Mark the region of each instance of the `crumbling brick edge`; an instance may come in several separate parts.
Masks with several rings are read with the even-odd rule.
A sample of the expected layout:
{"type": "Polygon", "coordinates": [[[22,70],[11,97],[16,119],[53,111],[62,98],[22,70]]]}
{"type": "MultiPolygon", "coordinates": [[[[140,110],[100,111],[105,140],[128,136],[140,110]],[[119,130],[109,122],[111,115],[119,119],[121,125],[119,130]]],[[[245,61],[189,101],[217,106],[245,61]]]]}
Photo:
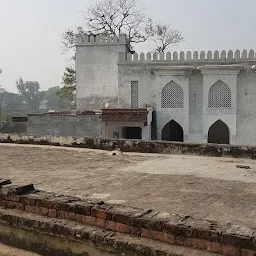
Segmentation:
{"type": "Polygon", "coordinates": [[[32,144],[37,145],[47,145],[68,147],[87,148],[93,149],[112,150],[119,149],[124,152],[158,153],[163,154],[175,154],[198,155],[212,156],[256,159],[256,147],[248,146],[227,145],[211,144],[192,144],[176,142],[158,141],[129,140],[123,139],[87,138],[89,137],[59,136],[41,136],[21,134],[8,134],[0,133],[0,143],[32,144]]]}
{"type": "Polygon", "coordinates": [[[113,231],[140,237],[143,237],[175,245],[183,246],[231,256],[256,256],[256,231],[248,227],[242,227],[235,225],[220,226],[215,222],[205,220],[201,220],[188,216],[169,216],[165,214],[148,209],[143,209],[117,205],[105,204],[103,201],[85,200],[75,197],[69,197],[43,191],[35,190],[32,184],[22,186],[12,185],[10,180],[0,179],[0,206],[9,209],[15,209],[44,216],[48,216],[53,218],[64,219],[75,221],[85,224],[102,228],[113,231]]]}

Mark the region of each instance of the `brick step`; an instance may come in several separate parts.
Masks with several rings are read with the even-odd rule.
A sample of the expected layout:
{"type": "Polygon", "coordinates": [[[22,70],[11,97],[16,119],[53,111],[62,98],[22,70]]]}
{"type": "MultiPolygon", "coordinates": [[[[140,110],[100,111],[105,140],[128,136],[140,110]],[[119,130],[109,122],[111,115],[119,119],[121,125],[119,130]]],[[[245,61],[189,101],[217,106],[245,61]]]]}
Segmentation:
{"type": "MultiPolygon", "coordinates": [[[[71,243],[76,241],[81,243],[88,243],[97,248],[108,251],[113,252],[117,255],[158,256],[221,256],[221,254],[212,253],[189,248],[185,247],[172,245],[145,238],[138,237],[111,231],[101,228],[91,226],[68,220],[52,218],[35,214],[23,212],[18,210],[11,210],[0,208],[0,242],[4,242],[8,240],[10,245],[15,246],[25,245],[25,249],[30,248],[34,248],[34,252],[39,253],[36,248],[44,249],[45,245],[41,237],[42,244],[38,244],[37,233],[47,235],[67,238],[71,243]],[[30,240],[26,235],[20,236],[19,234],[19,230],[26,230],[33,233],[33,239],[30,240]],[[17,236],[12,233],[12,237],[8,237],[7,232],[8,227],[15,227],[17,236]],[[14,244],[10,244],[11,240],[14,244]]],[[[51,248],[53,252],[57,248],[51,248]]]]}
{"type": "Polygon", "coordinates": [[[85,225],[102,228],[111,232],[116,232],[130,235],[134,237],[152,239],[167,244],[188,247],[195,249],[231,256],[256,256],[256,231],[248,227],[228,224],[221,227],[217,222],[201,219],[196,219],[191,216],[172,216],[167,213],[163,213],[147,209],[143,209],[118,205],[106,204],[102,201],[83,200],[76,197],[69,197],[43,191],[35,190],[33,184],[23,186],[11,185],[2,185],[0,192],[0,206],[7,209],[14,209],[38,215],[47,216],[53,218],[57,221],[61,219],[78,222],[85,225]]]}

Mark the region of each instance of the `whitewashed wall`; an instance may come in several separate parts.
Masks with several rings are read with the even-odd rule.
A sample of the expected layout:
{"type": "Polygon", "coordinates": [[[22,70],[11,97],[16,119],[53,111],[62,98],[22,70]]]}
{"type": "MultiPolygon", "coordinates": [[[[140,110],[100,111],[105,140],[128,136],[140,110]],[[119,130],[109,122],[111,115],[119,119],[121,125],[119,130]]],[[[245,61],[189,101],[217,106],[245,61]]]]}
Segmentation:
{"type": "Polygon", "coordinates": [[[93,36],[84,35],[77,38],[76,55],[76,68],[77,90],[77,110],[98,110],[104,107],[106,102],[111,107],[116,107],[118,104],[118,68],[117,64],[118,60],[118,53],[126,54],[126,44],[124,36],[120,36],[120,41],[117,37],[93,36]]]}
{"type": "Polygon", "coordinates": [[[160,140],[162,129],[166,123],[173,119],[182,126],[184,134],[184,142],[206,143],[209,129],[213,123],[220,119],[228,126],[230,134],[230,144],[237,144],[256,145],[256,73],[252,69],[253,64],[256,64],[256,59],[255,52],[251,49],[248,53],[245,49],[243,52],[238,51],[198,53],[177,53],[162,55],[143,54],[134,56],[128,55],[127,60],[119,62],[119,101],[121,106],[126,108],[130,107],[131,83],[132,80],[138,80],[139,84],[139,106],[149,105],[153,106],[156,112],[157,120],[157,136],[160,140]],[[180,85],[184,92],[184,98],[185,104],[183,109],[165,109],[161,108],[161,92],[164,86],[173,80],[180,85]],[[231,108],[212,109],[208,108],[208,98],[209,90],[214,83],[220,80],[227,84],[231,90],[231,108]],[[159,75],[153,71],[160,68],[164,70],[168,67],[184,66],[185,65],[190,65],[195,67],[189,75],[185,77],[173,74],[165,75],[159,75]],[[201,67],[214,65],[213,69],[207,71],[201,67]]]}

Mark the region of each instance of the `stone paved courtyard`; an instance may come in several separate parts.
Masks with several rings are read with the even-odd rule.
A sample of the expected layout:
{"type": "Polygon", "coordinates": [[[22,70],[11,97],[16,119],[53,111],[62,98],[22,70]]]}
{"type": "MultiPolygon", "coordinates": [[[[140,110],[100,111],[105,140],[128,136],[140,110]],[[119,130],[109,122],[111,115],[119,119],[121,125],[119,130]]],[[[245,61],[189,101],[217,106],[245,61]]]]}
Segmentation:
{"type": "Polygon", "coordinates": [[[217,221],[221,224],[231,223],[256,228],[256,160],[225,158],[215,158],[199,156],[169,155],[125,153],[114,156],[109,152],[94,150],[56,147],[23,145],[0,144],[0,177],[12,179],[13,183],[19,184],[34,183],[36,188],[52,192],[84,198],[99,198],[107,202],[116,203],[145,208],[149,208],[175,215],[187,215],[217,221]],[[244,165],[251,169],[238,168],[237,165],[244,165]]]}

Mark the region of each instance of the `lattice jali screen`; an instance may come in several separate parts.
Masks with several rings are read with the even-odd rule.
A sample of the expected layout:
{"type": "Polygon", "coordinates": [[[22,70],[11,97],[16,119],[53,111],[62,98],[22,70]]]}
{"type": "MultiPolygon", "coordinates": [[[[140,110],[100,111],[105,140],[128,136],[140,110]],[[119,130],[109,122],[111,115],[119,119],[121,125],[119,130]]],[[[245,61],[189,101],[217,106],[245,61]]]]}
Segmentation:
{"type": "Polygon", "coordinates": [[[209,91],[208,100],[208,107],[211,108],[230,108],[231,106],[231,91],[227,84],[226,84],[222,81],[220,80],[218,81],[212,85],[209,91]]]}
{"type": "Polygon", "coordinates": [[[183,108],[184,106],[184,94],[182,89],[180,85],[179,85],[173,81],[172,81],[163,88],[161,96],[161,107],[164,108],[183,108]]]}
{"type": "Polygon", "coordinates": [[[138,108],[138,81],[131,81],[131,108],[138,108]]]}

